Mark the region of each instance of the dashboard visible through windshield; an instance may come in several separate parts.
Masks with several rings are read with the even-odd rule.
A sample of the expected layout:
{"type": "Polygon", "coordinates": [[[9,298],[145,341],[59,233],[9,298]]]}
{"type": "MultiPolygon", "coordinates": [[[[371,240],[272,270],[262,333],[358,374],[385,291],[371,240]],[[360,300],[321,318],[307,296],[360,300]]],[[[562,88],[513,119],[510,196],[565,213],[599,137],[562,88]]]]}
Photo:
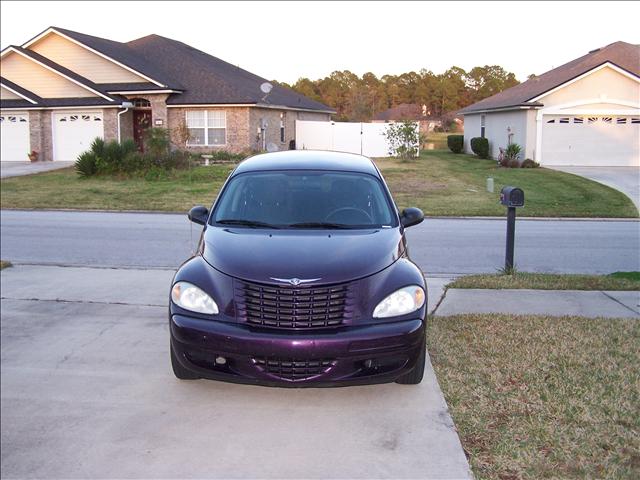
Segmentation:
{"type": "Polygon", "coordinates": [[[391,202],[379,179],[371,175],[352,172],[322,171],[259,171],[239,174],[231,179],[223,191],[212,216],[213,223],[222,226],[242,226],[252,228],[349,229],[395,227],[397,222],[391,202]]]}

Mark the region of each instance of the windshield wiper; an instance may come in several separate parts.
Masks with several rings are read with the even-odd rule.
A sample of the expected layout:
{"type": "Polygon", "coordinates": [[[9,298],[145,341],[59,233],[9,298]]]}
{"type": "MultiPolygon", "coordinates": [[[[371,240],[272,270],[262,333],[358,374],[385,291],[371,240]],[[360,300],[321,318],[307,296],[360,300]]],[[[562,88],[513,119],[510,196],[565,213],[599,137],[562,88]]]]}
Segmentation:
{"type": "Polygon", "coordinates": [[[278,229],[281,227],[264,222],[251,220],[237,219],[223,219],[216,221],[216,223],[226,225],[231,225],[244,226],[252,228],[267,228],[278,229]]]}
{"type": "Polygon", "coordinates": [[[349,229],[354,227],[346,224],[342,224],[323,222],[299,222],[301,223],[296,223],[288,225],[289,228],[318,228],[323,229],[321,228],[334,229],[349,229]]]}

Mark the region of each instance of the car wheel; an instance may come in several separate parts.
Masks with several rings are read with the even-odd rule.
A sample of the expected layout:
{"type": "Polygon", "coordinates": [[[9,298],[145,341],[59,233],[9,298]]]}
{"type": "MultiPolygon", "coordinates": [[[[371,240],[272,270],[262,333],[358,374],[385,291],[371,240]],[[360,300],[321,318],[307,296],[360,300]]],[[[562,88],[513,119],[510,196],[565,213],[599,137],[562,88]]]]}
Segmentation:
{"type": "Polygon", "coordinates": [[[170,350],[171,364],[174,375],[179,379],[184,380],[194,380],[200,377],[183,367],[178,360],[174,351],[173,347],[171,345],[170,350]]]}
{"type": "Polygon", "coordinates": [[[413,370],[397,379],[396,383],[400,384],[404,384],[413,385],[421,383],[423,378],[424,374],[426,359],[426,342],[424,342],[421,351],[420,355],[413,370]]]}

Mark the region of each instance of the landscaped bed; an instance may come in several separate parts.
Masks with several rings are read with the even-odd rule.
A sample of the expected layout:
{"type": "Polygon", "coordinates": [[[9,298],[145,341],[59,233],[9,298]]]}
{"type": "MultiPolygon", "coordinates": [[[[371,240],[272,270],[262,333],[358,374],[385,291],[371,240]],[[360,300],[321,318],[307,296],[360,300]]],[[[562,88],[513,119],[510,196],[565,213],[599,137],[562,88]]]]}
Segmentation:
{"type": "Polygon", "coordinates": [[[487,315],[466,315],[451,317],[434,317],[429,319],[428,346],[434,368],[475,475],[481,479],[554,478],[638,478],[640,474],[640,349],[640,323],[633,319],[590,319],[575,317],[487,315]]]}
{"type": "MultiPolygon", "coordinates": [[[[525,192],[526,206],[518,211],[520,216],[552,217],[637,217],[638,213],[630,200],[620,192],[584,178],[543,168],[531,169],[497,168],[496,162],[440,150],[425,151],[416,160],[380,159],[376,161],[389,185],[400,208],[415,205],[431,216],[505,216],[505,208],[498,203],[500,187],[507,185],[519,186],[525,192]],[[493,177],[496,188],[494,194],[486,191],[486,177],[493,177]]],[[[210,205],[233,165],[214,165],[207,167],[199,166],[170,173],[167,178],[152,180],[141,178],[123,179],[111,176],[97,176],[81,179],[72,168],[29,176],[4,179],[1,183],[1,208],[53,208],[185,211],[195,204],[210,205]]]]}
{"type": "Polygon", "coordinates": [[[512,275],[496,274],[483,274],[460,277],[450,284],[447,288],[472,289],[527,289],[550,290],[588,290],[633,291],[640,290],[640,272],[618,272],[608,275],[579,275],[531,273],[518,272],[512,275]]]}

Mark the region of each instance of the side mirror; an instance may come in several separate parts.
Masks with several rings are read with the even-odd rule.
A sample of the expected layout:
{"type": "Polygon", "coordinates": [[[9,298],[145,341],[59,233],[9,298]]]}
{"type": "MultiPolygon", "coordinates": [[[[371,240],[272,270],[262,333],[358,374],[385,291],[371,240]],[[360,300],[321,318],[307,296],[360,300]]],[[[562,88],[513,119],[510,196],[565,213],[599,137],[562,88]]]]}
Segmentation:
{"type": "Polygon", "coordinates": [[[400,218],[401,224],[406,228],[416,225],[420,223],[424,220],[424,214],[420,209],[416,208],[407,208],[402,211],[400,218]]]}
{"type": "Polygon", "coordinates": [[[208,209],[203,206],[193,206],[188,213],[189,220],[193,222],[201,225],[205,225],[207,221],[209,213],[208,209]]]}

